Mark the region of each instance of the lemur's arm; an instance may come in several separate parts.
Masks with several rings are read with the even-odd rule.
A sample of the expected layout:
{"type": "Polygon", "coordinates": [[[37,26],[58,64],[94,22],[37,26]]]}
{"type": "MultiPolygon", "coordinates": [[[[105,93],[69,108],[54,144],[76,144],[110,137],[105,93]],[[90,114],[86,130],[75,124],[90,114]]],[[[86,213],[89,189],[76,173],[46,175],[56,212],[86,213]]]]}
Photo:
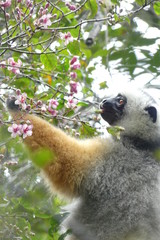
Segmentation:
{"type": "Polygon", "coordinates": [[[13,117],[17,123],[18,121],[17,119],[29,120],[33,126],[33,132],[32,136],[28,137],[24,140],[25,144],[30,148],[32,152],[42,148],[47,148],[52,151],[55,155],[54,159],[47,165],[43,169],[46,175],[52,184],[55,190],[71,197],[78,195],[78,189],[80,188],[81,182],[84,177],[92,166],[102,159],[102,155],[107,151],[107,146],[106,141],[99,138],[90,139],[81,141],[69,136],[59,129],[53,126],[46,121],[34,115],[25,114],[18,111],[13,111],[13,109],[10,109],[13,117]]]}

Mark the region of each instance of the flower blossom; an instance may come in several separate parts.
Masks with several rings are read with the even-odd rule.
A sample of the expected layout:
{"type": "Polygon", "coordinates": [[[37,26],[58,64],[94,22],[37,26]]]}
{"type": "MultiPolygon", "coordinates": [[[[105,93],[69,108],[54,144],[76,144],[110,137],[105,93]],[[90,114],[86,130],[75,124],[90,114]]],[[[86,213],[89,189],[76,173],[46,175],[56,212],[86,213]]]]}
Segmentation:
{"type": "Polygon", "coordinates": [[[7,20],[8,19],[10,18],[10,14],[6,12],[5,15],[7,20]]]}
{"type": "Polygon", "coordinates": [[[78,83],[77,82],[71,81],[70,84],[70,92],[73,93],[77,93],[78,92],[77,87],[78,87],[78,83]]]}
{"type": "Polygon", "coordinates": [[[22,63],[20,59],[18,59],[18,62],[15,62],[13,58],[9,58],[8,60],[8,64],[11,66],[8,66],[8,70],[9,70],[16,74],[20,74],[20,69],[19,68],[21,67],[22,63]]]}
{"type": "Polygon", "coordinates": [[[16,89],[16,95],[21,95],[21,90],[20,89],[16,89]]]}
{"type": "Polygon", "coordinates": [[[33,4],[31,0],[26,0],[26,4],[28,8],[31,8],[33,4]]]}
{"type": "Polygon", "coordinates": [[[41,107],[41,111],[44,112],[48,111],[47,110],[47,108],[45,104],[44,103],[41,107]]]}
{"type": "Polygon", "coordinates": [[[12,126],[8,127],[8,131],[12,133],[11,135],[14,139],[16,136],[20,136],[21,134],[21,129],[22,125],[12,124],[12,126]]]}
{"type": "Polygon", "coordinates": [[[80,69],[80,63],[76,63],[76,64],[71,65],[71,69],[73,70],[80,69]]]}
{"type": "Polygon", "coordinates": [[[64,33],[60,33],[61,40],[62,39],[66,40],[65,41],[64,44],[67,45],[71,42],[73,42],[73,37],[72,37],[70,32],[66,33],[62,34],[64,33]]]}
{"type": "Polygon", "coordinates": [[[7,67],[6,66],[6,61],[2,61],[1,63],[0,61],[0,66],[3,68],[7,67]]]}
{"type": "Polygon", "coordinates": [[[23,124],[21,128],[21,133],[23,136],[23,138],[27,138],[25,137],[30,136],[32,135],[32,131],[33,125],[23,124]]]}
{"type": "Polygon", "coordinates": [[[17,136],[22,136],[23,134],[23,138],[27,138],[25,137],[30,136],[32,135],[32,131],[33,125],[29,124],[17,124],[13,123],[12,126],[8,127],[8,131],[11,132],[11,136],[14,138],[17,136]]]}
{"type": "Polygon", "coordinates": [[[50,99],[49,102],[49,107],[54,108],[52,109],[56,109],[59,104],[57,100],[53,99],[50,99]]]}
{"type": "Polygon", "coordinates": [[[42,15],[42,16],[39,20],[40,25],[41,25],[46,28],[49,26],[51,26],[52,23],[50,19],[52,16],[52,15],[48,13],[49,14],[46,14],[42,15]]]}
{"type": "Polygon", "coordinates": [[[75,108],[78,102],[77,100],[72,97],[74,96],[68,96],[70,97],[66,98],[67,102],[66,105],[67,108],[71,108],[71,109],[75,108]]]}
{"type": "Polygon", "coordinates": [[[11,0],[6,0],[5,2],[3,1],[0,2],[0,7],[4,7],[4,8],[12,6],[11,5],[11,0]]]}
{"type": "Polygon", "coordinates": [[[16,105],[20,105],[21,106],[23,110],[25,110],[27,106],[26,103],[27,95],[28,94],[25,93],[21,94],[16,97],[17,99],[15,102],[16,105]]]}
{"type": "Polygon", "coordinates": [[[53,109],[50,109],[48,106],[48,110],[52,116],[56,117],[58,113],[58,111],[53,109]]]}
{"type": "Polygon", "coordinates": [[[70,76],[72,79],[76,79],[77,77],[77,73],[75,72],[70,72],[70,76]]]}
{"type": "Polygon", "coordinates": [[[49,102],[48,110],[53,116],[57,116],[58,112],[56,109],[58,105],[59,104],[57,100],[53,99],[50,99],[49,102]]]}

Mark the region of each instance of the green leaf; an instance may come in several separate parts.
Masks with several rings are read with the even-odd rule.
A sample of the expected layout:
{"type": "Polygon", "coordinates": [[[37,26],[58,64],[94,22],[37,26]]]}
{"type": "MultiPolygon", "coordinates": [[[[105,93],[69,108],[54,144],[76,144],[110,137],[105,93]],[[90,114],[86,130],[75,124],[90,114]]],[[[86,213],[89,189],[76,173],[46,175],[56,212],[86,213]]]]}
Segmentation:
{"type": "Polygon", "coordinates": [[[108,133],[115,137],[119,140],[120,138],[120,134],[122,131],[126,131],[125,130],[123,127],[119,126],[114,126],[112,127],[107,127],[107,129],[108,133]]]}
{"type": "Polygon", "coordinates": [[[112,3],[116,5],[120,6],[120,4],[119,0],[111,0],[112,3]]]}
{"type": "Polygon", "coordinates": [[[115,22],[118,22],[119,20],[119,16],[116,14],[114,14],[114,18],[115,22]]]}
{"type": "Polygon", "coordinates": [[[153,6],[154,10],[157,15],[160,15],[160,2],[155,2],[153,6]]]}
{"type": "Polygon", "coordinates": [[[99,83],[100,87],[100,89],[104,89],[109,87],[107,87],[107,82],[106,81],[102,81],[104,82],[99,83]]]}
{"type": "Polygon", "coordinates": [[[41,168],[45,168],[46,165],[47,167],[47,165],[55,160],[55,156],[53,152],[52,152],[48,149],[43,149],[45,148],[41,149],[35,152],[36,153],[31,153],[31,157],[33,162],[39,167],[41,168]]]}
{"type": "Polygon", "coordinates": [[[131,20],[130,19],[128,16],[123,16],[120,18],[121,20],[126,22],[130,25],[131,20]]]}
{"type": "Polygon", "coordinates": [[[108,50],[106,49],[102,49],[98,50],[97,48],[97,50],[93,56],[95,58],[101,56],[101,57],[105,56],[106,57],[108,53],[108,50]]]}
{"type": "Polygon", "coordinates": [[[78,41],[74,40],[76,41],[70,42],[67,46],[68,50],[69,48],[70,53],[74,55],[78,55],[80,53],[80,49],[78,41]]]}
{"type": "Polygon", "coordinates": [[[85,94],[87,95],[85,96],[93,96],[93,93],[89,87],[85,87],[85,85],[82,89],[82,93],[85,94]]]}
{"type": "Polygon", "coordinates": [[[157,51],[151,59],[150,62],[151,66],[153,66],[160,67],[160,60],[159,62],[160,56],[160,49],[157,49],[157,51]]]}
{"type": "Polygon", "coordinates": [[[80,101],[82,102],[78,102],[77,106],[86,107],[89,105],[88,103],[84,102],[80,101]]]}
{"type": "Polygon", "coordinates": [[[73,232],[69,229],[59,237],[58,240],[65,240],[67,238],[65,237],[69,235],[73,232]]]}
{"type": "Polygon", "coordinates": [[[82,125],[80,131],[82,136],[89,137],[94,136],[96,132],[96,129],[85,123],[82,123],[82,125]]]}
{"type": "Polygon", "coordinates": [[[69,112],[68,110],[67,108],[68,113],[67,111],[67,113],[65,113],[66,118],[67,117],[70,117],[74,115],[75,112],[73,111],[75,110],[69,109],[69,112]]]}
{"type": "Polygon", "coordinates": [[[156,160],[160,161],[160,150],[156,150],[154,153],[154,158],[155,156],[156,160]]]}
{"type": "Polygon", "coordinates": [[[51,219],[51,224],[50,222],[51,226],[48,232],[51,237],[55,237],[53,239],[55,239],[56,234],[57,236],[57,232],[59,228],[59,224],[58,220],[53,217],[51,219]]]}
{"type": "Polygon", "coordinates": [[[97,1],[95,0],[90,0],[90,2],[89,0],[85,6],[86,6],[86,7],[90,12],[90,17],[93,18],[96,16],[98,8],[97,1]]]}
{"type": "Polygon", "coordinates": [[[56,68],[57,62],[57,58],[55,54],[42,54],[40,57],[40,59],[45,68],[45,69],[50,70],[54,70],[55,66],[56,68]]]}
{"type": "Polygon", "coordinates": [[[136,0],[136,3],[141,6],[143,6],[145,4],[145,0],[136,0]]]}

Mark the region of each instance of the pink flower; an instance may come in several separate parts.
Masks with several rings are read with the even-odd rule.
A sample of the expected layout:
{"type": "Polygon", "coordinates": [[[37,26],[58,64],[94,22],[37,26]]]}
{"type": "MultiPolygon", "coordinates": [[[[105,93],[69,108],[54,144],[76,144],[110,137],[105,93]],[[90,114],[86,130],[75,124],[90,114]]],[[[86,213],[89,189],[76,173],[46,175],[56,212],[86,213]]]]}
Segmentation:
{"type": "Polygon", "coordinates": [[[70,76],[72,79],[76,79],[77,77],[77,73],[76,72],[72,72],[71,71],[70,76]]]}
{"type": "Polygon", "coordinates": [[[44,112],[46,112],[47,111],[47,107],[44,103],[41,107],[41,111],[44,112]]]}
{"type": "Polygon", "coordinates": [[[8,131],[12,133],[11,135],[14,139],[16,136],[20,136],[23,135],[23,138],[27,138],[25,137],[33,135],[32,134],[32,130],[33,126],[29,124],[31,123],[29,121],[28,124],[22,124],[24,125],[20,124],[18,125],[14,123],[13,125],[8,128],[8,131]]]}
{"type": "Polygon", "coordinates": [[[10,14],[9,13],[5,13],[6,18],[9,19],[10,18],[10,14]]]}
{"type": "Polygon", "coordinates": [[[49,102],[49,107],[55,109],[56,109],[59,104],[57,100],[53,99],[50,99],[49,102]]]}
{"type": "Polygon", "coordinates": [[[72,11],[76,10],[76,6],[75,5],[71,5],[71,4],[67,2],[66,5],[71,11],[72,11]]]}
{"type": "Polygon", "coordinates": [[[1,63],[0,61],[0,66],[3,68],[7,67],[6,66],[6,61],[2,61],[1,63]]]}
{"type": "Polygon", "coordinates": [[[70,92],[73,93],[77,93],[77,91],[78,83],[73,81],[71,81],[70,84],[70,92]]]}
{"type": "Polygon", "coordinates": [[[67,108],[71,108],[71,109],[75,108],[78,102],[77,100],[72,97],[74,96],[68,96],[70,97],[66,98],[67,102],[66,105],[67,108]]]}
{"type": "Polygon", "coordinates": [[[17,17],[19,21],[20,19],[20,18],[22,14],[21,9],[20,11],[19,7],[16,7],[17,17]]]}
{"type": "Polygon", "coordinates": [[[0,7],[4,7],[4,8],[12,6],[11,5],[11,0],[6,0],[5,2],[3,1],[0,2],[0,7]]]}
{"type": "Polygon", "coordinates": [[[48,110],[52,116],[56,117],[58,113],[58,111],[56,110],[54,110],[48,107],[48,110]]]}
{"type": "Polygon", "coordinates": [[[20,89],[16,89],[16,95],[21,95],[21,90],[20,89]]]}
{"type": "Polygon", "coordinates": [[[32,135],[32,130],[33,126],[32,125],[24,124],[23,124],[21,128],[21,133],[23,136],[23,138],[27,138],[25,137],[30,136],[32,135]]]}
{"type": "Polygon", "coordinates": [[[76,63],[72,65],[71,66],[72,71],[73,70],[80,69],[80,63],[76,63]]]}
{"type": "Polygon", "coordinates": [[[64,33],[60,33],[61,40],[62,39],[66,40],[65,41],[65,43],[63,44],[67,45],[71,42],[73,42],[73,37],[72,37],[70,32],[66,33],[62,34],[64,33]]]}
{"type": "Polygon", "coordinates": [[[12,126],[8,127],[8,131],[12,133],[11,135],[14,139],[16,136],[20,136],[21,135],[21,131],[22,125],[12,124],[12,126]]]}
{"type": "Polygon", "coordinates": [[[42,14],[42,15],[46,15],[48,10],[47,9],[43,9],[42,14]]]}
{"type": "Polygon", "coordinates": [[[31,105],[30,104],[26,106],[25,110],[30,111],[31,109],[31,105]]]}
{"type": "Polygon", "coordinates": [[[48,110],[53,116],[57,116],[58,112],[59,111],[54,110],[57,108],[58,104],[59,104],[57,100],[53,99],[50,99],[49,102],[48,110]]]}
{"type": "Polygon", "coordinates": [[[41,25],[46,28],[49,26],[51,26],[52,23],[50,19],[52,16],[51,14],[46,14],[42,15],[42,16],[39,20],[40,25],[41,25]]]}
{"type": "Polygon", "coordinates": [[[77,61],[77,57],[75,56],[71,59],[70,64],[71,65],[72,65],[77,61]]]}
{"type": "Polygon", "coordinates": [[[30,0],[26,0],[26,3],[27,7],[32,7],[32,1],[30,0]]]}
{"type": "Polygon", "coordinates": [[[22,108],[23,109],[25,110],[27,106],[26,103],[27,95],[28,94],[24,93],[20,95],[19,95],[16,97],[17,99],[15,102],[16,105],[20,105],[22,108]]]}
{"type": "Polygon", "coordinates": [[[41,100],[38,100],[36,104],[36,106],[42,106],[42,104],[43,104],[41,100]]]}
{"type": "Polygon", "coordinates": [[[74,5],[70,5],[69,8],[71,11],[75,11],[76,10],[76,6],[74,5]]]}
{"type": "Polygon", "coordinates": [[[13,58],[9,58],[8,60],[8,64],[11,66],[8,67],[8,71],[9,70],[16,74],[19,74],[20,72],[19,68],[21,67],[22,63],[20,59],[18,59],[18,62],[15,62],[13,58]]]}
{"type": "Polygon", "coordinates": [[[44,9],[42,6],[41,6],[38,13],[40,17],[41,15],[42,17],[42,13],[44,9]]]}

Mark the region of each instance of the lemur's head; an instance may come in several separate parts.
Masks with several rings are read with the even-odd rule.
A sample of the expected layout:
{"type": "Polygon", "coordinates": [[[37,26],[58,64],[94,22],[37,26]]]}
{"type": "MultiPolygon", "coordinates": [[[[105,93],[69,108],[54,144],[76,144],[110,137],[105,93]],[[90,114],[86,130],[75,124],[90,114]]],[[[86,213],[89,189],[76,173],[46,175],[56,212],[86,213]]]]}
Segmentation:
{"type": "Polygon", "coordinates": [[[156,141],[160,133],[159,129],[159,125],[158,106],[155,100],[143,89],[133,89],[135,88],[130,89],[126,88],[128,89],[122,90],[115,94],[113,93],[109,94],[100,104],[100,107],[102,111],[101,116],[106,121],[111,125],[117,125],[121,126],[125,128],[124,134],[130,136],[135,136],[147,140],[151,140],[156,141]]]}

